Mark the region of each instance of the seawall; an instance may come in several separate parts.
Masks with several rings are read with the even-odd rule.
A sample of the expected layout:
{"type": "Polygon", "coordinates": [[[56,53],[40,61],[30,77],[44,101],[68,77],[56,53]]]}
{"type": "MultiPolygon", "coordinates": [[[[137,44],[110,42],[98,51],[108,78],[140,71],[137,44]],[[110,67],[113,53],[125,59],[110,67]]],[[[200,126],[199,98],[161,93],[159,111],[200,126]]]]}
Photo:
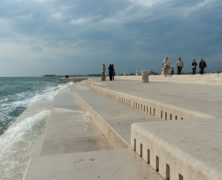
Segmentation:
{"type": "Polygon", "coordinates": [[[66,107],[69,103],[68,110],[73,109],[71,102],[75,102],[73,106],[78,107],[79,111],[85,111],[88,115],[89,121],[83,123],[89,127],[89,122],[95,129],[88,134],[84,134],[85,130],[79,124],[78,117],[73,116],[67,112],[60,113],[54,108],[47,129],[43,147],[39,157],[31,159],[25,175],[24,179],[61,179],[61,177],[68,179],[145,179],[210,179],[222,179],[221,173],[222,161],[220,160],[222,145],[220,139],[221,135],[221,113],[220,109],[222,102],[220,79],[215,83],[206,76],[183,76],[170,77],[164,78],[156,75],[155,78],[150,78],[150,83],[141,83],[139,77],[116,77],[116,81],[112,82],[107,81],[102,82],[97,78],[92,78],[68,89],[59,99],[59,106],[66,107]],[[82,168],[90,168],[89,172],[84,172],[82,168]],[[88,135],[95,137],[95,139],[89,139],[88,135]],[[58,165],[64,164],[63,169],[58,165]],[[78,163],[72,164],[73,161],[78,163]],[[205,83],[198,83],[202,81],[205,83]]]}

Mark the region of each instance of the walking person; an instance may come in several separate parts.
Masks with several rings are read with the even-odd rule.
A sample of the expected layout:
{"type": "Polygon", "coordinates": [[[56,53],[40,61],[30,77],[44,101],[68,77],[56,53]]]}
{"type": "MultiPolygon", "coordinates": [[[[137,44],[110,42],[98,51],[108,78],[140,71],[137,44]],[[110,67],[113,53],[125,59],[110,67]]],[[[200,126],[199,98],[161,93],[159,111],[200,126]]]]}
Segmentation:
{"type": "Polygon", "coordinates": [[[204,59],[202,57],[199,63],[200,73],[200,74],[204,74],[204,68],[208,67],[207,66],[207,65],[204,59]]]}
{"type": "Polygon", "coordinates": [[[192,74],[195,75],[196,73],[196,71],[197,63],[195,58],[192,63],[192,74]]]}
{"type": "Polygon", "coordinates": [[[108,68],[109,72],[109,77],[110,81],[112,81],[113,75],[113,69],[111,64],[110,63],[108,68]]]}
{"type": "Polygon", "coordinates": [[[162,64],[162,72],[164,76],[167,76],[168,72],[168,71],[171,67],[170,68],[170,63],[168,57],[165,57],[162,64]]]}
{"type": "Polygon", "coordinates": [[[102,66],[102,76],[101,80],[104,81],[106,80],[106,67],[104,63],[102,66]]]}
{"type": "Polygon", "coordinates": [[[182,70],[182,69],[184,66],[183,62],[181,58],[180,57],[176,63],[178,74],[181,74],[182,70]]]}

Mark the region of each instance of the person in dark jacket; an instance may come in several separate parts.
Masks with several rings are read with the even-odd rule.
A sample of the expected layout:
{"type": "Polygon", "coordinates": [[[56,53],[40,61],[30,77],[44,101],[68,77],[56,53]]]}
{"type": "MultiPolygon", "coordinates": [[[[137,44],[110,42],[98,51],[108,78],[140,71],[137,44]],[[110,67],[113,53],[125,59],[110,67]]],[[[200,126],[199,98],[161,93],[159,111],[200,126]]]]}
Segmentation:
{"type": "Polygon", "coordinates": [[[115,72],[114,64],[112,64],[112,80],[114,80],[115,72]]]}
{"type": "Polygon", "coordinates": [[[192,63],[192,74],[195,75],[196,73],[196,71],[197,63],[195,58],[192,63]]]}
{"type": "Polygon", "coordinates": [[[200,73],[200,74],[204,74],[204,68],[208,67],[207,66],[207,65],[203,58],[202,58],[199,63],[200,73]]]}
{"type": "Polygon", "coordinates": [[[110,63],[108,68],[109,72],[109,76],[111,82],[113,78],[113,69],[111,64],[110,63]]]}

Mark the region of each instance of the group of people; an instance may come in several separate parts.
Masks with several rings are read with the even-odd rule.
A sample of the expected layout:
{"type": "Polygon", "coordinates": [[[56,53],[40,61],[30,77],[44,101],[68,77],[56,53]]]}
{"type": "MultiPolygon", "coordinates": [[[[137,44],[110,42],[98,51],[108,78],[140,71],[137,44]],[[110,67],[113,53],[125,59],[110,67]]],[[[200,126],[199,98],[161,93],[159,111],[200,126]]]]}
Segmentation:
{"type": "MultiPolygon", "coordinates": [[[[170,65],[170,61],[169,61],[168,57],[165,57],[164,61],[163,59],[162,67],[162,71],[163,75],[167,76],[169,69],[172,76],[174,73],[174,68],[170,65]]],[[[177,71],[178,74],[182,74],[183,72],[182,70],[184,66],[184,64],[181,58],[180,57],[176,63],[177,71]]],[[[204,74],[204,70],[207,66],[207,65],[204,59],[202,57],[199,63],[199,67],[200,71],[199,72],[200,74],[204,74]]],[[[192,73],[193,75],[196,74],[197,65],[198,65],[195,59],[194,59],[192,63],[192,73]]]]}
{"type": "MultiPolygon", "coordinates": [[[[109,77],[110,81],[114,80],[115,72],[114,64],[109,64],[108,70],[109,72],[109,77]]],[[[106,79],[106,67],[104,63],[102,66],[102,79],[100,80],[105,81],[106,79]]]]}

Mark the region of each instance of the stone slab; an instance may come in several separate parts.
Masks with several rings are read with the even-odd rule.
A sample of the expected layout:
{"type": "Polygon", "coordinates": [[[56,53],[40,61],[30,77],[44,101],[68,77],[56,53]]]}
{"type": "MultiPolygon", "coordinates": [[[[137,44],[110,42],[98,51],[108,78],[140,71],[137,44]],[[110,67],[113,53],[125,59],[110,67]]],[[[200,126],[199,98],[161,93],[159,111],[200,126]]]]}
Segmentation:
{"type": "Polygon", "coordinates": [[[78,108],[77,106],[71,97],[67,88],[62,91],[58,92],[59,93],[55,96],[52,106],[52,108],[57,108],[64,109],[73,110],[77,110],[78,108]]]}
{"type": "MultiPolygon", "coordinates": [[[[33,180],[38,179],[54,180],[73,179],[77,180],[82,179],[86,180],[101,179],[132,180],[136,179],[140,180],[144,179],[153,180],[153,179],[158,180],[162,179],[158,174],[129,149],[112,150],[114,149],[90,118],[86,117],[86,113],[79,111],[71,94],[69,93],[70,91],[65,90],[58,93],[52,105],[50,118],[48,123],[40,156],[31,159],[27,168],[24,179],[29,179],[33,180]]],[[[86,94],[93,92],[81,89],[82,95],[98,109],[105,108],[104,117],[110,117],[118,131],[122,131],[129,140],[130,136],[130,125],[134,122],[147,121],[146,115],[137,114],[136,110],[132,113],[131,109],[117,103],[113,108],[108,107],[114,103],[109,100],[97,106],[96,101],[101,102],[108,99],[95,99],[97,94],[94,93],[89,95],[86,94]],[[121,107],[126,110],[118,116],[118,108],[121,107]],[[117,113],[116,115],[112,117],[112,113],[117,113]],[[92,98],[91,100],[90,95],[96,95],[92,98]],[[118,122],[114,122],[116,118],[118,122]]]]}
{"type": "Polygon", "coordinates": [[[157,121],[158,119],[153,117],[146,114],[140,113],[137,111],[129,107],[109,99],[89,90],[84,91],[76,89],[77,92],[80,97],[90,106],[117,132],[128,144],[130,144],[131,128],[131,124],[137,122],[142,122],[157,121]]]}
{"type": "Polygon", "coordinates": [[[46,155],[58,154],[79,152],[92,151],[108,149],[112,149],[112,147],[109,143],[105,138],[96,125],[87,117],[86,113],[79,111],[73,99],[72,95],[70,95],[68,91],[65,90],[56,96],[54,103],[53,101],[53,106],[50,117],[47,127],[44,142],[41,151],[41,156],[46,155]]]}
{"type": "MultiPolygon", "coordinates": [[[[143,123],[136,123],[132,125],[132,134],[131,145],[134,149],[134,139],[136,139],[137,146],[136,150],[139,155],[140,153],[140,149],[139,145],[143,143],[144,153],[146,149],[150,149],[151,158],[151,165],[155,168],[156,164],[155,163],[155,156],[158,156],[160,160],[160,173],[165,177],[165,167],[168,162],[171,168],[171,173],[174,180],[178,175],[179,173],[182,174],[185,179],[222,179],[222,140],[221,142],[222,132],[221,128],[222,126],[222,121],[219,119],[211,119],[207,120],[206,119],[202,120],[178,121],[171,121],[143,123]]],[[[143,159],[148,159],[145,155],[143,159]]]]}
{"type": "Polygon", "coordinates": [[[145,84],[135,80],[117,80],[110,82],[109,81],[96,83],[100,80],[95,78],[90,80],[92,85],[95,81],[95,85],[105,88],[120,92],[137,97],[154,101],[160,103],[162,103],[177,107],[188,110],[207,114],[218,118],[222,117],[222,112],[220,107],[222,106],[222,86],[218,86],[206,84],[190,84],[192,83],[187,84],[183,83],[167,82],[152,82],[145,84]]]}
{"type": "MultiPolygon", "coordinates": [[[[150,75],[149,77],[151,81],[160,82],[174,82],[178,83],[197,84],[205,84],[221,86],[222,84],[222,73],[209,73],[202,75],[198,74],[194,75],[188,74],[179,75],[173,74],[175,75],[169,75],[166,77],[165,77],[162,75],[150,75]]],[[[141,80],[141,76],[116,76],[115,79],[128,80],[141,80]]]]}
{"type": "Polygon", "coordinates": [[[162,178],[151,168],[144,162],[134,153],[127,149],[122,150],[113,150],[94,152],[78,153],[74,153],[62,155],[44,156],[37,158],[32,159],[30,163],[30,170],[26,173],[25,180],[38,180],[42,179],[47,180],[99,180],[97,179],[106,180],[145,180],[143,179],[152,180],[162,180],[162,178]]]}

